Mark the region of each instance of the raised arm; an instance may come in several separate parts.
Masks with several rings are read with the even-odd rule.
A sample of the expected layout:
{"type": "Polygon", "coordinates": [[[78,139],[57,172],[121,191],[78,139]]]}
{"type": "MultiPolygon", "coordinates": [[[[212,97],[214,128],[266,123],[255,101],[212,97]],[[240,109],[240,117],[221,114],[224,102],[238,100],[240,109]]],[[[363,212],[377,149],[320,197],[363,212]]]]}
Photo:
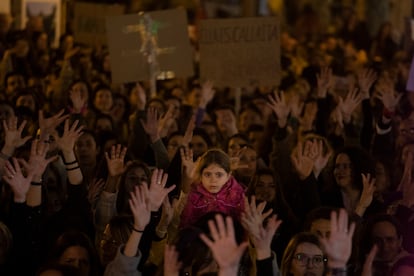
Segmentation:
{"type": "Polygon", "coordinates": [[[233,276],[238,275],[238,271],[240,260],[248,245],[246,241],[238,245],[236,241],[232,217],[227,217],[224,219],[222,215],[216,215],[215,221],[211,220],[208,222],[211,238],[210,238],[205,234],[201,234],[200,237],[205,244],[209,247],[212,252],[213,257],[219,267],[219,276],[233,276]]]}
{"type": "Polygon", "coordinates": [[[46,158],[47,153],[49,149],[49,144],[43,143],[36,139],[32,143],[31,149],[30,156],[28,161],[21,159],[19,161],[22,165],[28,175],[33,175],[30,187],[27,194],[27,206],[33,207],[40,206],[42,201],[42,177],[49,163],[55,160],[57,156],[46,158]]]}
{"type": "Polygon", "coordinates": [[[73,185],[80,185],[83,181],[83,176],[74,152],[74,146],[76,141],[82,134],[83,126],[78,126],[79,121],[75,121],[70,127],[69,124],[69,120],[66,118],[64,126],[64,131],[62,136],[58,136],[54,131],[54,137],[57,144],[62,153],[63,161],[65,165],[68,177],[69,183],[73,185]]]}
{"type": "Polygon", "coordinates": [[[352,239],[355,228],[355,223],[348,224],[348,215],[345,209],[340,209],[339,213],[333,211],[331,214],[331,218],[330,222],[331,226],[331,233],[329,238],[321,238],[321,242],[323,246],[328,257],[328,271],[327,275],[332,276],[347,276],[347,263],[351,255],[352,247],[352,239]]]}

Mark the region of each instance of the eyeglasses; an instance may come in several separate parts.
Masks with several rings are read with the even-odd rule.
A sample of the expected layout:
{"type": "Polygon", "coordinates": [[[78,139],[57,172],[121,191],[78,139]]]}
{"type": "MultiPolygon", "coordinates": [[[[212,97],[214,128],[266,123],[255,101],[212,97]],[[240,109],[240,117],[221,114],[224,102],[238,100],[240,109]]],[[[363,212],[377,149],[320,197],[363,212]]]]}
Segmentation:
{"type": "Polygon", "coordinates": [[[310,260],[314,266],[319,267],[324,263],[328,262],[327,261],[327,258],[323,257],[325,256],[319,255],[309,256],[303,253],[299,253],[295,255],[294,254],[294,259],[298,261],[298,263],[302,266],[306,266],[309,264],[310,260]]]}

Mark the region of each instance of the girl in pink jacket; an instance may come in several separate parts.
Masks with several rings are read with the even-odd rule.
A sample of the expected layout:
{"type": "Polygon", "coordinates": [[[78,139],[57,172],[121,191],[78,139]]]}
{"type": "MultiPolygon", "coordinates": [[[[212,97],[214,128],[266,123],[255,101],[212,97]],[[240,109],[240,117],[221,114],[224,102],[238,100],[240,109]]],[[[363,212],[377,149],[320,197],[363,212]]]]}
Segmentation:
{"type": "Polygon", "coordinates": [[[230,162],[230,158],[224,151],[217,149],[211,149],[202,155],[199,160],[195,172],[198,177],[196,182],[192,185],[187,198],[187,202],[182,212],[180,226],[185,227],[193,224],[204,215],[210,212],[220,212],[233,218],[238,220],[244,208],[244,189],[235,179],[231,174],[230,162]]]}

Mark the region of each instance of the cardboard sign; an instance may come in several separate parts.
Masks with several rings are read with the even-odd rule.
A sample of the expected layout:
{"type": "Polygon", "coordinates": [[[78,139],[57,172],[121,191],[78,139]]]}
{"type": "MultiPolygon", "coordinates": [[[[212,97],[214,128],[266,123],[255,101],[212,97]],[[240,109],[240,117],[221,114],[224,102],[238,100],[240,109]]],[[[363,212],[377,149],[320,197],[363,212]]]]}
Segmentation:
{"type": "Polygon", "coordinates": [[[111,17],[107,17],[106,23],[113,81],[117,83],[122,83],[149,80],[151,77],[150,63],[154,61],[157,65],[157,78],[189,77],[193,75],[193,50],[191,47],[187,30],[187,21],[186,14],[184,9],[176,9],[172,10],[165,10],[139,14],[134,14],[111,17]],[[149,55],[154,52],[156,53],[152,61],[149,55]],[[152,22],[149,27],[148,22],[152,22]]]}
{"type": "Polygon", "coordinates": [[[221,19],[211,19],[201,21],[199,41],[200,45],[200,72],[202,80],[210,80],[214,81],[215,85],[221,86],[240,87],[264,85],[278,85],[280,81],[280,32],[277,18],[273,17],[263,17],[261,18],[221,19]]]}
{"type": "Polygon", "coordinates": [[[125,11],[125,7],[122,5],[115,5],[99,4],[76,2],[74,9],[74,27],[75,41],[91,45],[107,45],[106,27],[105,20],[106,16],[111,16],[122,15],[125,11]]]}
{"type": "Polygon", "coordinates": [[[10,1],[12,0],[3,0],[1,1],[0,2],[0,13],[5,13],[10,14],[11,12],[11,8],[10,1]]]}

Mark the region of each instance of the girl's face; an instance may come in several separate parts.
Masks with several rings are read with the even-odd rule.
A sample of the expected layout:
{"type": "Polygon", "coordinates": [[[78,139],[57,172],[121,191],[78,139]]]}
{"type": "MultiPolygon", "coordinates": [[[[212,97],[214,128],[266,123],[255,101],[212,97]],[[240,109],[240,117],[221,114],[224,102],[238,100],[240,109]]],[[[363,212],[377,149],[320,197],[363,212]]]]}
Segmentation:
{"type": "Polygon", "coordinates": [[[108,113],[111,109],[113,104],[112,94],[111,91],[104,89],[102,89],[97,92],[95,96],[94,104],[96,108],[97,109],[102,112],[104,113],[108,113]]]}
{"type": "Polygon", "coordinates": [[[59,263],[76,267],[78,268],[82,276],[88,276],[90,271],[90,261],[88,251],[83,247],[76,245],[75,246],[71,246],[66,249],[61,256],[59,260],[59,263]]]}
{"type": "Polygon", "coordinates": [[[201,182],[204,188],[209,192],[214,194],[219,192],[225,184],[226,184],[230,177],[230,173],[227,172],[221,167],[217,164],[211,164],[205,168],[204,169],[201,173],[201,182]]]}
{"type": "Polygon", "coordinates": [[[352,164],[350,159],[348,155],[342,153],[337,156],[335,163],[334,174],[334,175],[337,185],[342,188],[352,186],[353,181],[352,168],[352,164]]]}
{"type": "Polygon", "coordinates": [[[306,242],[299,244],[295,251],[294,257],[291,264],[290,271],[291,275],[296,276],[322,276],[324,271],[324,259],[322,250],[314,244],[306,242]]]}
{"type": "Polygon", "coordinates": [[[272,175],[268,175],[267,174],[263,175],[260,175],[256,184],[255,191],[256,199],[260,201],[272,202],[275,199],[276,195],[276,184],[272,175]]]}

